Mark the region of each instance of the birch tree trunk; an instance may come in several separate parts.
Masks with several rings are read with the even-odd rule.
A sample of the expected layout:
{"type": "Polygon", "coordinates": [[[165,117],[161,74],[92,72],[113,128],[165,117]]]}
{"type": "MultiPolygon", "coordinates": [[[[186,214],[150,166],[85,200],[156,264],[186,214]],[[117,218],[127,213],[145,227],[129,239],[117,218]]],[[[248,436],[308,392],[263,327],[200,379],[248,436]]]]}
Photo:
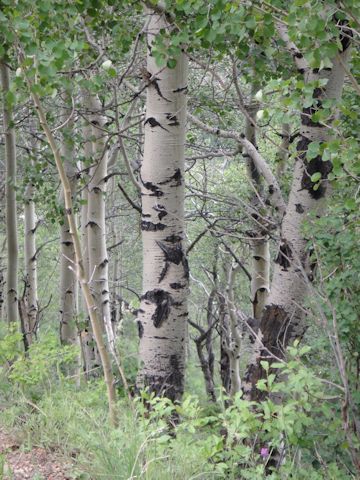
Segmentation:
{"type": "Polygon", "coordinates": [[[144,158],[140,171],[142,203],[143,279],[143,292],[138,317],[140,344],[140,366],[137,382],[138,387],[148,387],[157,394],[162,394],[173,400],[179,399],[183,393],[184,385],[185,354],[187,334],[187,302],[189,277],[188,266],[183,243],[184,237],[184,155],[187,79],[187,57],[181,53],[174,69],[165,68],[161,69],[156,65],[154,57],[151,53],[151,46],[156,34],[163,28],[167,28],[165,17],[152,13],[148,29],[148,51],[146,76],[149,80],[147,91],[145,128],[144,158]]]}
{"type": "Polygon", "coordinates": [[[25,271],[25,295],[23,300],[24,306],[22,312],[23,331],[25,344],[25,348],[31,344],[36,336],[38,317],[37,279],[36,239],[36,222],[35,205],[33,200],[34,188],[33,184],[28,184],[25,191],[24,218],[24,249],[25,271]]]}
{"type": "MultiPolygon", "coordinates": [[[[0,322],[6,321],[5,320],[5,286],[6,259],[4,250],[4,246],[2,246],[0,250],[0,322]]],[[[5,186],[6,180],[5,176],[6,174],[3,162],[1,160],[0,177],[0,223],[5,226],[5,186]]]]}
{"type": "Polygon", "coordinates": [[[13,125],[13,121],[12,108],[9,104],[8,94],[10,87],[9,70],[3,60],[0,60],[0,67],[1,81],[3,92],[3,121],[5,138],[6,176],[6,222],[7,244],[7,259],[6,292],[6,303],[7,321],[10,323],[18,321],[18,249],[17,226],[16,180],[16,158],[15,131],[13,125]]]}
{"type": "MultiPolygon", "coordinates": [[[[279,250],[275,263],[270,294],[261,319],[258,335],[262,343],[257,342],[253,358],[248,367],[244,389],[246,394],[253,399],[259,399],[263,394],[256,389],[256,383],[264,374],[259,359],[272,361],[271,354],[281,358],[288,344],[297,338],[301,338],[306,330],[303,306],[307,291],[307,280],[304,273],[308,271],[308,263],[307,240],[304,236],[301,229],[303,222],[310,213],[321,214],[326,206],[326,198],[328,194],[327,179],[332,167],[330,161],[323,161],[321,154],[311,160],[307,160],[307,151],[310,143],[316,141],[322,143],[331,138],[331,132],[328,126],[313,121],[311,117],[317,111],[322,110],[322,102],[326,99],[340,100],[343,87],[345,71],[342,64],[346,65],[349,54],[349,42],[346,37],[342,41],[343,50],[335,58],[331,69],[319,71],[307,69],[304,73],[306,83],[322,78],[327,80],[327,84],[321,88],[315,88],[313,93],[314,101],[313,106],[303,109],[301,120],[300,138],[297,145],[298,154],[295,163],[293,181],[285,214],[282,224],[279,250]],[[310,179],[315,172],[321,173],[321,181],[314,190],[315,183],[310,179]]],[[[296,58],[301,60],[302,55],[298,52],[296,58]]]]}
{"type": "MultiPolygon", "coordinates": [[[[83,262],[80,239],[77,228],[73,207],[70,184],[65,172],[57,143],[49,126],[39,97],[32,89],[32,82],[27,78],[28,85],[34,105],[36,109],[40,124],[45,134],[54,157],[64,193],[65,208],[70,228],[70,232],[73,238],[75,252],[77,277],[79,280],[87,310],[98,349],[104,374],[104,378],[107,389],[110,423],[115,427],[117,426],[116,403],[116,393],[110,357],[104,342],[97,309],[89,286],[89,279],[86,277],[83,262]]],[[[21,51],[20,60],[24,62],[24,55],[21,51]]]]}
{"type": "Polygon", "coordinates": [[[92,95],[88,97],[91,114],[93,159],[89,174],[90,178],[88,186],[88,219],[87,223],[88,237],[89,265],[89,273],[91,281],[91,286],[101,321],[102,326],[111,323],[111,318],[108,277],[108,258],[106,242],[105,203],[108,151],[106,143],[106,134],[103,130],[107,120],[100,113],[102,107],[97,97],[92,95]]]}
{"type": "MultiPolygon", "coordinates": [[[[89,181],[89,176],[85,167],[93,160],[92,129],[91,124],[87,124],[83,126],[84,148],[84,154],[85,160],[81,166],[83,183],[81,197],[82,201],[80,218],[81,230],[81,244],[83,255],[83,265],[86,278],[90,278],[89,265],[88,210],[89,193],[88,189],[89,181]]],[[[87,315],[87,306],[84,298],[82,296],[82,310],[85,317],[80,325],[80,339],[84,374],[86,380],[98,373],[96,368],[99,364],[98,353],[93,335],[90,319],[87,315]]],[[[87,104],[87,97],[85,93],[83,96],[84,104],[87,104]]]]}
{"type": "Polygon", "coordinates": [[[282,124],[281,141],[276,157],[277,165],[277,176],[280,181],[284,173],[285,173],[286,165],[289,156],[290,134],[290,125],[286,123],[282,124]]]}
{"type": "MultiPolygon", "coordinates": [[[[67,214],[64,215],[63,223],[60,228],[60,243],[61,247],[60,266],[60,339],[62,344],[75,344],[77,332],[76,326],[78,283],[75,272],[76,261],[73,237],[71,234],[67,214]]],[[[76,191],[77,177],[76,167],[74,161],[72,142],[70,137],[73,129],[73,122],[71,119],[64,134],[60,152],[63,159],[63,163],[66,174],[69,180],[72,199],[76,191]]],[[[67,112],[65,109],[64,116],[66,118],[67,112]]],[[[63,200],[63,193],[62,191],[62,202],[63,200]]]]}
{"type": "MultiPolygon", "coordinates": [[[[260,319],[270,290],[270,259],[269,242],[266,230],[262,228],[263,218],[266,216],[263,187],[261,179],[261,175],[252,159],[244,148],[243,155],[246,160],[248,176],[254,191],[251,202],[252,207],[263,215],[260,215],[255,211],[251,214],[254,219],[254,226],[249,234],[252,238],[251,243],[252,270],[251,283],[251,298],[253,314],[253,318],[260,319]]],[[[256,103],[247,108],[249,115],[245,121],[245,138],[251,142],[257,150],[256,129],[253,121],[258,110],[258,106],[256,103]]]]}

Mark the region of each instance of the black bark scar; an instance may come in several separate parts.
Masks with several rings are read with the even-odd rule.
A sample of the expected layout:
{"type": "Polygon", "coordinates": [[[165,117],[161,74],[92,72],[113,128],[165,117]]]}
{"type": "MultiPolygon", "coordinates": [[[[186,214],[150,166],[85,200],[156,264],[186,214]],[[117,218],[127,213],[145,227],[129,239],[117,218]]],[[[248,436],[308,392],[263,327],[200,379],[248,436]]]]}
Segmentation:
{"type": "Polygon", "coordinates": [[[295,204],[296,212],[300,214],[304,213],[304,209],[302,205],[300,203],[296,203],[298,204],[295,204]]]}
{"type": "Polygon", "coordinates": [[[304,170],[303,175],[301,181],[301,189],[307,190],[309,194],[313,199],[317,200],[321,198],[325,195],[326,189],[326,183],[325,181],[332,169],[331,161],[323,161],[321,155],[319,155],[313,159],[309,161],[306,158],[306,154],[309,145],[312,141],[303,136],[297,145],[297,149],[300,153],[299,156],[304,164],[304,170]],[[312,182],[311,179],[312,175],[317,172],[321,173],[321,180],[322,180],[318,186],[317,190],[314,190],[314,185],[318,182],[312,182]]]}
{"type": "Polygon", "coordinates": [[[166,117],[169,121],[168,126],[176,126],[180,125],[180,124],[175,114],[168,113],[167,112],[166,117]]]}
{"type": "Polygon", "coordinates": [[[164,206],[159,204],[157,205],[156,205],[152,208],[156,211],[159,212],[158,215],[159,220],[161,221],[168,213],[166,211],[164,206]]]}
{"type": "Polygon", "coordinates": [[[165,262],[164,266],[160,274],[159,281],[160,283],[164,279],[167,273],[171,263],[178,265],[182,264],[184,269],[184,277],[187,278],[189,277],[189,271],[188,262],[182,246],[180,242],[172,246],[168,246],[161,242],[157,241],[158,245],[164,254],[164,258],[165,262]]]}
{"type": "Polygon", "coordinates": [[[179,290],[184,288],[187,286],[184,284],[182,284],[178,282],[173,282],[175,283],[170,283],[170,287],[175,290],[179,290]]]}
{"type": "Polygon", "coordinates": [[[147,181],[145,182],[142,178],[140,173],[140,179],[143,185],[146,189],[151,191],[153,193],[149,195],[151,196],[155,196],[159,198],[160,197],[164,195],[164,192],[155,184],[149,181],[147,181]]]}
{"type": "Polygon", "coordinates": [[[182,237],[178,235],[173,235],[175,234],[168,236],[163,240],[170,243],[175,243],[180,242],[182,241],[182,237]]]}
{"type": "Polygon", "coordinates": [[[168,132],[170,131],[168,130],[161,125],[154,117],[150,117],[145,120],[144,125],[149,124],[151,128],[159,127],[164,130],[168,132]]]}
{"type": "Polygon", "coordinates": [[[151,318],[155,327],[158,328],[166,321],[170,314],[171,306],[173,303],[172,298],[170,294],[164,290],[160,289],[153,289],[155,290],[148,291],[142,296],[142,300],[151,303],[155,304],[156,308],[151,318]]]}
{"type": "Polygon", "coordinates": [[[142,336],[143,338],[144,328],[141,321],[139,319],[137,322],[138,331],[138,335],[141,340],[142,336]]]}
{"type": "Polygon", "coordinates": [[[175,186],[180,186],[182,183],[182,177],[181,170],[178,168],[177,168],[172,176],[171,176],[166,180],[162,181],[164,182],[159,182],[160,185],[164,185],[173,181],[175,182],[174,185],[175,186]]]}
{"type": "Polygon", "coordinates": [[[159,86],[159,80],[158,78],[154,78],[151,82],[151,83],[154,87],[159,96],[166,101],[170,103],[172,103],[172,101],[166,98],[162,93],[159,86]]]}
{"type": "Polygon", "coordinates": [[[281,242],[278,255],[276,259],[275,258],[275,263],[279,264],[282,268],[283,270],[287,271],[290,266],[290,261],[292,258],[292,251],[290,246],[288,242],[284,239],[282,239],[281,242]]]}
{"type": "Polygon", "coordinates": [[[188,88],[187,84],[186,86],[177,88],[178,89],[173,90],[173,93],[187,92],[188,88]]]}
{"type": "Polygon", "coordinates": [[[144,231],[160,231],[165,229],[166,227],[166,225],[161,223],[156,223],[156,224],[152,222],[146,221],[143,220],[141,223],[141,229],[144,231]]]}

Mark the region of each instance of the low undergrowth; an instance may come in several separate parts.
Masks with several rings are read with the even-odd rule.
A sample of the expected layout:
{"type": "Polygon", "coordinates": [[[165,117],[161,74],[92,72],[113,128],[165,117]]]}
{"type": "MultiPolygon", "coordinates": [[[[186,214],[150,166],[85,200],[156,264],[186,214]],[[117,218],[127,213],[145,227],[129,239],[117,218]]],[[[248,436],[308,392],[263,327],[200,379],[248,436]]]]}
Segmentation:
{"type": "MultiPolygon", "coordinates": [[[[348,440],[343,434],[339,398],[335,388],[319,379],[306,365],[307,347],[289,349],[289,363],[274,365],[281,373],[282,381],[275,381],[275,372],[263,364],[269,375],[258,386],[269,393],[268,399],[260,403],[247,402],[238,394],[227,409],[223,408],[223,399],[211,407],[196,396],[185,395],[182,405],[173,405],[169,400],[156,398],[146,392],[130,406],[124,395],[118,402],[119,428],[113,429],[108,425],[105,389],[100,379],[77,387],[74,380],[65,376],[66,367],[75,359],[71,349],[57,346],[50,337],[40,350],[34,346],[26,359],[20,353],[7,360],[0,371],[1,426],[17,435],[26,450],[38,445],[55,451],[74,462],[73,478],[82,479],[160,480],[207,479],[251,479],[342,480],[356,478],[350,462],[348,440]],[[47,350],[48,360],[37,357],[47,350]],[[174,426],[173,418],[179,419],[174,426]]],[[[6,349],[10,350],[11,339],[0,341],[0,355],[6,356],[6,349]]]]}

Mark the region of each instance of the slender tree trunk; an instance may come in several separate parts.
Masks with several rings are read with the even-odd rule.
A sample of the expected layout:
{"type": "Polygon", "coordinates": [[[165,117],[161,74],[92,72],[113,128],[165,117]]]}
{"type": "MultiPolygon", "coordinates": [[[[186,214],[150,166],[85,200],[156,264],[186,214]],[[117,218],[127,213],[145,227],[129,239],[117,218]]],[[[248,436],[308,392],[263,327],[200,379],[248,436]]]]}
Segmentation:
{"type": "Polygon", "coordinates": [[[121,265],[120,264],[118,252],[118,248],[121,248],[121,242],[119,233],[114,222],[112,227],[113,233],[112,237],[113,239],[114,245],[116,245],[112,260],[113,269],[112,270],[112,277],[111,300],[111,316],[112,328],[115,335],[116,329],[116,325],[120,322],[121,318],[121,302],[119,301],[120,295],[119,289],[120,269],[121,265]]]}
{"type": "MultiPolygon", "coordinates": [[[[83,265],[86,278],[90,278],[89,265],[88,211],[89,193],[88,189],[89,181],[89,176],[85,166],[93,161],[92,128],[90,123],[83,126],[84,148],[84,152],[85,162],[81,165],[80,170],[82,169],[82,177],[83,181],[81,197],[82,201],[80,218],[81,228],[81,244],[83,255],[83,265]]],[[[82,309],[84,317],[79,325],[83,368],[86,380],[98,374],[97,369],[99,362],[98,353],[93,335],[90,318],[87,314],[87,307],[84,297],[82,297],[82,309]]],[[[84,104],[88,104],[87,94],[83,94],[84,104]]]]}
{"type": "MultiPolygon", "coordinates": [[[[0,320],[1,322],[5,320],[5,293],[6,259],[3,245],[0,250],[0,320]]],[[[4,225],[5,229],[5,193],[6,173],[2,163],[0,170],[0,224],[4,225]]],[[[5,234],[5,231],[0,232],[5,234]]]]}
{"type": "Polygon", "coordinates": [[[344,81],[345,72],[341,62],[346,65],[349,53],[349,43],[345,37],[342,42],[344,49],[333,61],[332,69],[325,69],[320,73],[310,69],[305,72],[305,81],[313,81],[325,77],[328,81],[325,87],[313,89],[314,105],[304,109],[301,116],[300,138],[297,147],[298,155],[295,163],[293,180],[285,215],[281,227],[281,240],[275,264],[270,294],[261,319],[258,335],[262,343],[255,341],[255,351],[246,374],[245,392],[250,398],[259,399],[263,394],[256,389],[256,382],[265,375],[259,361],[266,359],[272,361],[271,354],[282,358],[288,344],[297,338],[302,338],[306,328],[303,306],[307,291],[305,274],[308,270],[307,240],[302,233],[302,224],[309,214],[321,214],[326,206],[326,197],[328,193],[327,178],[331,168],[331,161],[323,161],[321,154],[309,161],[306,155],[310,143],[314,141],[322,143],[330,139],[331,135],[329,127],[311,120],[312,114],[321,109],[323,100],[328,99],[340,100],[344,81]],[[310,179],[315,172],[321,173],[321,182],[317,185],[310,179]]]}
{"type": "Polygon", "coordinates": [[[226,296],[229,321],[229,335],[228,344],[226,347],[229,358],[230,378],[230,396],[233,397],[241,388],[240,363],[240,355],[242,344],[241,331],[238,316],[235,310],[234,295],[234,283],[236,274],[240,268],[237,264],[229,267],[227,290],[226,288],[226,296]]]}
{"type": "MultiPolygon", "coordinates": [[[[60,227],[60,243],[61,247],[60,266],[60,339],[62,344],[75,344],[77,336],[76,320],[77,314],[77,295],[78,283],[75,270],[76,262],[74,244],[73,238],[71,234],[67,216],[65,213],[62,225],[60,227]]],[[[71,136],[73,133],[73,121],[71,120],[68,124],[63,137],[61,147],[61,155],[63,159],[64,168],[70,184],[71,196],[73,198],[76,191],[77,179],[77,173],[74,158],[71,136]]],[[[68,111],[64,110],[64,119],[68,115],[68,111]]]]}
{"type": "MultiPolygon", "coordinates": [[[[100,321],[95,303],[89,287],[89,280],[86,276],[83,263],[80,238],[78,232],[75,218],[71,193],[71,187],[64,168],[58,146],[47,122],[45,113],[39,97],[32,89],[32,82],[27,78],[28,85],[31,92],[31,96],[39,118],[40,124],[45,134],[54,157],[64,193],[65,209],[69,224],[71,234],[73,238],[75,252],[77,276],[79,280],[86,305],[92,328],[100,356],[103,369],[105,382],[107,389],[109,413],[110,422],[113,426],[117,425],[116,404],[116,395],[113,372],[109,354],[104,343],[100,321]]],[[[23,64],[24,57],[21,53],[21,59],[23,64]]]]}
{"type": "Polygon", "coordinates": [[[88,186],[88,220],[87,224],[88,234],[89,260],[89,272],[91,280],[91,286],[101,321],[101,325],[110,324],[111,320],[108,273],[108,258],[106,242],[105,203],[108,151],[106,143],[106,133],[102,130],[107,120],[100,115],[101,105],[96,96],[88,96],[91,114],[91,118],[93,145],[92,144],[93,156],[92,166],[89,174],[90,178],[88,186]]]}
{"type": "Polygon", "coordinates": [[[16,159],[15,130],[13,126],[13,119],[12,108],[9,104],[7,95],[10,89],[9,69],[2,59],[0,62],[1,81],[3,92],[3,120],[5,136],[6,177],[6,222],[7,244],[7,264],[6,287],[6,303],[7,321],[10,323],[18,321],[18,250],[17,225],[16,183],[16,159]]]}
{"type": "MultiPolygon", "coordinates": [[[[251,243],[252,271],[251,282],[251,299],[253,311],[252,314],[255,319],[260,319],[270,290],[270,261],[269,240],[266,231],[262,226],[264,216],[266,211],[264,197],[263,187],[261,179],[261,175],[252,159],[244,148],[243,155],[246,160],[248,176],[254,191],[252,195],[251,204],[255,211],[251,214],[254,219],[254,225],[249,233],[252,238],[251,243]],[[260,216],[257,212],[261,213],[260,216]]],[[[257,150],[256,129],[253,121],[258,110],[258,103],[251,103],[247,109],[249,116],[245,120],[245,138],[251,142],[257,150]]]]}
{"type": "Polygon", "coordinates": [[[224,295],[219,292],[218,291],[219,313],[220,342],[220,375],[222,386],[228,396],[230,392],[230,361],[228,351],[229,326],[228,317],[226,313],[226,308],[225,299],[224,295]]]}
{"type": "Polygon", "coordinates": [[[276,156],[277,164],[277,176],[280,181],[283,174],[284,174],[286,167],[286,163],[288,159],[289,155],[290,135],[290,125],[286,123],[282,125],[281,142],[276,156]]]}
{"type": "Polygon", "coordinates": [[[26,338],[25,345],[30,345],[36,335],[38,316],[37,278],[36,240],[36,222],[35,205],[33,200],[34,188],[33,184],[28,184],[25,191],[24,220],[24,249],[25,271],[25,288],[23,316],[23,321],[25,329],[24,334],[26,338]]]}
{"type": "Polygon", "coordinates": [[[150,79],[147,91],[145,131],[144,158],[141,169],[143,264],[143,293],[138,318],[141,363],[137,382],[138,388],[147,387],[158,394],[163,394],[173,400],[181,398],[184,387],[185,356],[187,333],[187,303],[189,274],[186,256],[183,245],[184,233],[184,155],[187,77],[187,57],[181,53],[174,69],[159,69],[151,52],[151,46],[156,34],[163,28],[167,28],[165,18],[153,13],[148,29],[148,51],[146,76],[150,79]]]}

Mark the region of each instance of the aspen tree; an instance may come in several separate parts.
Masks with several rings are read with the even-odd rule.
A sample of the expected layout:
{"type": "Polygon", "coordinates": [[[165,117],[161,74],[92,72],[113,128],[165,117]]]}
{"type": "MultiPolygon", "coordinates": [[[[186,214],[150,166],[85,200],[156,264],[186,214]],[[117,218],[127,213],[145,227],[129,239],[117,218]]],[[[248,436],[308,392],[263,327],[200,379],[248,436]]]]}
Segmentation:
{"type": "Polygon", "coordinates": [[[181,53],[174,68],[159,68],[152,53],[154,39],[161,29],[169,28],[164,15],[151,13],[147,34],[148,47],[147,66],[144,76],[148,81],[146,107],[144,155],[140,173],[142,202],[143,280],[143,293],[137,320],[140,340],[140,368],[137,381],[138,387],[147,387],[158,394],[163,394],[173,400],[181,398],[184,387],[185,349],[187,338],[187,326],[188,266],[183,244],[184,238],[184,153],[186,110],[187,76],[187,60],[185,54],[181,53]]]}
{"type": "MultiPolygon", "coordinates": [[[[77,294],[78,283],[75,270],[76,262],[74,244],[73,238],[71,234],[67,216],[65,213],[60,229],[60,244],[61,248],[60,255],[60,339],[63,344],[74,344],[76,341],[77,294]]],[[[77,173],[74,158],[74,154],[71,136],[73,132],[74,123],[72,117],[67,124],[62,140],[60,152],[63,160],[64,168],[70,184],[71,195],[73,199],[76,191],[77,181],[77,173]]],[[[64,108],[64,120],[69,115],[69,111],[64,108]]]]}
{"type": "Polygon", "coordinates": [[[15,130],[13,125],[12,100],[10,90],[10,85],[9,68],[3,59],[0,62],[1,83],[3,92],[3,122],[5,138],[6,186],[6,223],[7,245],[7,262],[6,285],[6,303],[7,321],[10,323],[16,323],[18,319],[18,247],[17,224],[16,180],[16,155],[15,130]]]}
{"type": "Polygon", "coordinates": [[[24,298],[20,300],[21,310],[21,320],[23,324],[23,329],[25,344],[25,348],[31,344],[36,334],[38,318],[37,274],[36,241],[36,219],[35,206],[33,198],[34,194],[34,185],[30,183],[26,186],[24,200],[24,251],[25,273],[25,293],[24,298]]]}
{"type": "MultiPolygon", "coordinates": [[[[340,35],[341,49],[333,60],[331,67],[322,70],[310,68],[302,54],[290,40],[284,25],[280,25],[277,30],[293,55],[298,70],[304,77],[305,84],[322,80],[321,86],[314,88],[313,95],[314,102],[312,106],[304,108],[301,114],[301,124],[294,169],[293,179],[286,209],[281,228],[279,249],[275,261],[270,293],[261,319],[253,357],[248,367],[244,387],[245,393],[253,399],[260,398],[263,394],[256,389],[256,383],[264,375],[260,360],[283,357],[286,346],[293,341],[302,337],[306,329],[303,304],[307,293],[307,282],[306,275],[310,275],[309,266],[308,242],[302,232],[303,222],[309,214],[321,215],[326,207],[326,198],[329,193],[327,177],[332,168],[331,161],[323,159],[320,148],[314,159],[308,156],[309,146],[315,142],[318,146],[332,138],[331,125],[313,120],[313,114],[322,110],[324,100],[337,101],[341,98],[345,75],[345,66],[349,58],[351,35],[340,35]]],[[[333,115],[329,123],[335,119],[333,115]]]]}
{"type": "MultiPolygon", "coordinates": [[[[84,269],[80,237],[77,228],[70,183],[66,173],[57,143],[47,121],[45,113],[39,96],[34,90],[32,81],[26,76],[27,83],[31,93],[31,97],[42,128],[52,152],[63,190],[64,196],[65,210],[69,224],[69,230],[73,238],[76,263],[76,271],[81,287],[88,314],[89,315],[94,336],[100,356],[103,369],[105,382],[107,390],[109,415],[110,421],[113,427],[117,425],[117,418],[115,406],[116,400],[116,394],[110,357],[103,338],[101,324],[96,305],[93,298],[89,285],[89,280],[84,269]]],[[[19,58],[22,63],[24,62],[24,55],[22,51],[19,51],[19,58]]]]}
{"type": "Polygon", "coordinates": [[[101,105],[99,99],[93,95],[88,95],[88,107],[90,111],[90,120],[92,132],[92,165],[89,172],[88,195],[87,218],[89,267],[90,283],[101,321],[101,326],[111,322],[108,271],[108,256],[106,244],[105,201],[107,178],[108,148],[106,140],[106,133],[104,129],[106,122],[106,118],[101,115],[101,105]]]}

